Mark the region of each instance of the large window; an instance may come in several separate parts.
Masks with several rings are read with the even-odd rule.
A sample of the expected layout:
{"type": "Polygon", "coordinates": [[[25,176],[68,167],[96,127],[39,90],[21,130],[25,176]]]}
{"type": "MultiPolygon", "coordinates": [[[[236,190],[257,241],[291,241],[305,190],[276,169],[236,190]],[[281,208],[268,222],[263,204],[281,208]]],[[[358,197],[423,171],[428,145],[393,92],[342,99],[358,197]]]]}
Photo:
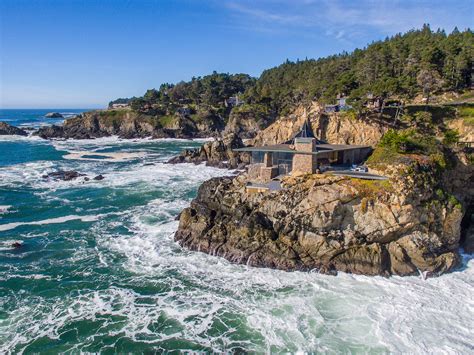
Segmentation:
{"type": "Polygon", "coordinates": [[[278,153],[274,153],[274,164],[278,165],[279,173],[281,175],[285,175],[290,173],[292,169],[292,162],[294,155],[295,154],[289,153],[280,152],[278,153]]]}
{"type": "Polygon", "coordinates": [[[251,162],[252,164],[256,164],[263,163],[264,159],[264,152],[257,152],[253,151],[251,155],[251,162]]]}

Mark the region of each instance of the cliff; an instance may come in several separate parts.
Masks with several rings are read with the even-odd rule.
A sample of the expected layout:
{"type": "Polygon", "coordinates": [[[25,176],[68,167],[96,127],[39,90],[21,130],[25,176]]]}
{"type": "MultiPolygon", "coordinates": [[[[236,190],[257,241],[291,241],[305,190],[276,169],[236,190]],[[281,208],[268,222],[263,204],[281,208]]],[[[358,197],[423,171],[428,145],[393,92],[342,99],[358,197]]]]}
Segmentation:
{"type": "Polygon", "coordinates": [[[410,161],[394,165],[374,164],[375,168],[381,169],[391,178],[387,181],[368,181],[318,174],[284,178],[281,190],[264,194],[260,193],[250,194],[245,191],[248,178],[246,174],[233,178],[215,178],[204,183],[199,190],[197,198],[181,213],[179,227],[174,238],[184,247],[224,257],[230,261],[260,267],[268,267],[286,270],[317,270],[328,274],[338,271],[370,275],[415,275],[422,271],[435,276],[458,267],[460,259],[458,251],[463,210],[458,200],[439,185],[439,170],[435,161],[425,156],[405,157],[410,161]]]}
{"type": "Polygon", "coordinates": [[[314,101],[309,108],[305,110],[303,106],[296,107],[292,113],[281,117],[266,128],[256,134],[256,136],[248,141],[248,145],[267,145],[281,143],[286,141],[299,131],[307,116],[313,131],[317,137],[333,144],[355,144],[376,146],[382,136],[387,130],[389,126],[386,122],[381,122],[369,119],[363,116],[356,116],[345,112],[328,114],[323,113],[322,106],[314,101]]]}
{"type": "Polygon", "coordinates": [[[161,138],[189,138],[208,137],[214,135],[222,125],[218,117],[210,116],[199,117],[199,120],[194,120],[187,116],[183,116],[178,114],[169,116],[154,116],[125,109],[119,109],[117,110],[93,111],[87,112],[70,119],[66,120],[62,126],[53,126],[40,128],[36,134],[41,137],[46,139],[55,138],[64,138],[83,139],[96,138],[116,135],[122,138],[142,138],[146,137],[161,138]]]}

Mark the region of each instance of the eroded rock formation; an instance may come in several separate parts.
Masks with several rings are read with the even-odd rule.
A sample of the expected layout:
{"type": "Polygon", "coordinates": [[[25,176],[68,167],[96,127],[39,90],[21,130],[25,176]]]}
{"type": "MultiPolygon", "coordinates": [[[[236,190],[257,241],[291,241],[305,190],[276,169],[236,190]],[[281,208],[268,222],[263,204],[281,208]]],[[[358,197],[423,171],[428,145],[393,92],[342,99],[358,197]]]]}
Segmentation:
{"type": "Polygon", "coordinates": [[[430,163],[414,161],[410,166],[394,166],[389,180],[381,182],[357,180],[348,178],[317,174],[285,178],[282,183],[284,189],[268,193],[250,194],[246,192],[247,176],[216,178],[207,181],[200,187],[197,198],[181,213],[179,227],[174,237],[182,246],[222,257],[234,262],[260,267],[268,267],[286,270],[317,270],[324,273],[339,271],[370,275],[415,275],[421,272],[437,275],[452,270],[459,265],[460,259],[458,251],[463,210],[458,202],[436,191],[436,170],[430,163]]]}
{"type": "Polygon", "coordinates": [[[209,166],[213,166],[223,168],[237,168],[242,167],[248,164],[250,160],[249,154],[234,152],[234,149],[243,147],[244,145],[239,136],[235,134],[229,134],[221,138],[219,138],[211,142],[207,142],[200,147],[201,148],[184,150],[181,154],[169,160],[168,163],[174,164],[179,163],[192,163],[199,164],[205,162],[209,166]]]}

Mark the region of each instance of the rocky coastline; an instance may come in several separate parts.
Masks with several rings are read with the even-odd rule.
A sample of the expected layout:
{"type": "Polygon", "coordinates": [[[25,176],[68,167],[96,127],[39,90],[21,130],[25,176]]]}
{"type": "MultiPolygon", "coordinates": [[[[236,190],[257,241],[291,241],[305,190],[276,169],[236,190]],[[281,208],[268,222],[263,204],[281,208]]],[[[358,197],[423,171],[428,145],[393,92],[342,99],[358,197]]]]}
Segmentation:
{"type": "Polygon", "coordinates": [[[41,128],[34,134],[45,139],[89,139],[113,136],[117,136],[125,139],[148,138],[182,138],[186,139],[199,138],[208,138],[216,135],[219,129],[221,122],[215,122],[215,118],[204,119],[198,123],[194,122],[191,118],[177,114],[171,117],[170,122],[164,122],[157,117],[129,110],[102,110],[86,112],[72,118],[65,120],[62,125],[54,125],[41,128]]]}
{"type": "Polygon", "coordinates": [[[415,275],[434,276],[453,270],[460,265],[459,249],[463,208],[459,201],[437,187],[436,169],[431,161],[420,162],[415,159],[410,165],[385,167],[387,173],[392,172],[388,181],[365,181],[336,176],[315,174],[285,178],[282,182],[282,190],[268,193],[249,194],[245,189],[249,179],[246,174],[235,177],[215,178],[206,182],[200,187],[197,198],[181,213],[175,239],[181,245],[187,248],[223,257],[233,262],[259,267],[270,267],[289,271],[300,270],[334,274],[338,271],[369,275],[415,275]]]}

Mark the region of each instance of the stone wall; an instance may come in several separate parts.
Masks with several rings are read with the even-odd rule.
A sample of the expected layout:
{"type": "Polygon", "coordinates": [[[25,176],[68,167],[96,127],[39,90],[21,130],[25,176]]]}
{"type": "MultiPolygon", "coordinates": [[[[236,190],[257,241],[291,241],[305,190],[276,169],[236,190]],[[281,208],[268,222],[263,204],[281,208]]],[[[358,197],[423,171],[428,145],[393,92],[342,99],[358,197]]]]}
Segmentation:
{"type": "MultiPolygon", "coordinates": [[[[292,170],[293,172],[310,173],[314,173],[316,169],[316,156],[308,154],[295,154],[293,158],[292,170]]],[[[316,140],[313,138],[295,138],[295,150],[310,153],[315,151],[315,146],[316,140]]]]}

